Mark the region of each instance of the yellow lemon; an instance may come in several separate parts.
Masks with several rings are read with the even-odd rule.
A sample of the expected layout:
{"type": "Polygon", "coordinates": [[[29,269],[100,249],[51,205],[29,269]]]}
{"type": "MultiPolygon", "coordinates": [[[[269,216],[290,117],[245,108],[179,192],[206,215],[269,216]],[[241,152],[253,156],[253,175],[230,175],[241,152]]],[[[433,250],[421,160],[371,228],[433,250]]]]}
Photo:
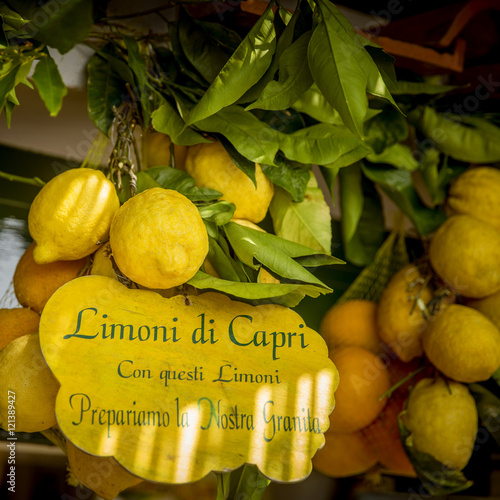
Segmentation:
{"type": "Polygon", "coordinates": [[[470,383],[487,380],[496,370],[500,365],[500,331],[488,318],[478,311],[467,306],[454,304],[448,306],[431,321],[423,335],[423,345],[425,353],[433,365],[445,375],[459,382],[470,383]]]}
{"type": "Polygon", "coordinates": [[[412,444],[416,450],[430,454],[438,461],[451,468],[461,470],[466,466],[471,456],[478,427],[478,416],[475,402],[465,385],[452,381],[446,381],[441,378],[435,379],[428,378],[420,380],[411,392],[408,400],[406,412],[402,416],[403,422],[406,428],[411,434],[412,444]]]}
{"type": "Polygon", "coordinates": [[[42,187],[31,205],[28,218],[29,231],[36,244],[33,255],[35,263],[44,264],[60,260],[78,260],[96,251],[100,243],[108,238],[110,223],[119,206],[119,200],[113,184],[101,171],[87,168],[75,168],[64,172],[55,177],[42,187]]]}
{"type": "MultiPolygon", "coordinates": [[[[142,479],[132,474],[125,469],[112,457],[100,457],[91,455],[85,452],[74,445],[70,441],[66,441],[67,453],[70,473],[82,484],[96,493],[102,498],[106,500],[111,500],[116,498],[120,492],[143,481],[142,479]]],[[[75,487],[75,481],[71,481],[75,487]]]]}
{"type": "Polygon", "coordinates": [[[208,236],[205,226],[197,208],[188,198],[174,190],[159,188],[151,188],[129,199],[118,211],[112,222],[110,232],[110,244],[115,262],[121,272],[133,281],[145,287],[155,289],[163,289],[175,287],[184,283],[194,276],[203,263],[208,251],[208,236]]]}
{"type": "Polygon", "coordinates": [[[500,190],[500,169],[486,166],[478,166],[480,167],[470,168],[451,183],[446,201],[445,208],[446,212],[450,215],[465,214],[471,215],[493,226],[496,230],[500,232],[500,201],[498,197],[500,190]]]}
{"type": "Polygon", "coordinates": [[[427,322],[418,304],[427,304],[433,297],[431,289],[426,285],[418,267],[414,264],[410,264],[402,269],[393,276],[384,290],[379,301],[377,316],[378,329],[380,337],[388,346],[402,361],[407,362],[423,354],[421,339],[422,333],[426,328],[427,322]]]}
{"type": "Polygon", "coordinates": [[[270,203],[274,194],[274,185],[263,173],[259,164],[255,164],[255,175],[257,187],[247,175],[235,165],[230,156],[220,142],[213,142],[196,145],[189,148],[186,156],[185,169],[195,180],[196,186],[211,188],[222,193],[222,199],[233,203],[236,207],[234,218],[247,220],[256,223],[262,221],[266,215],[270,203]]]}
{"type": "Polygon", "coordinates": [[[8,430],[9,403],[12,402],[15,410],[15,430],[19,432],[39,432],[56,425],[55,412],[55,401],[59,385],[46,363],[41,352],[38,333],[31,333],[11,341],[0,353],[0,388],[4,397],[0,399],[0,425],[3,429],[8,430]],[[10,393],[15,395],[13,401],[7,397],[10,393]]]}
{"type": "Polygon", "coordinates": [[[492,294],[500,290],[500,233],[490,225],[470,215],[455,215],[448,218],[438,229],[431,239],[429,250],[430,263],[439,277],[456,292],[470,298],[481,298],[492,294]]]}
{"type": "Polygon", "coordinates": [[[90,274],[93,275],[106,276],[116,280],[118,279],[111,260],[111,248],[108,242],[99,248],[94,254],[92,260],[92,265],[90,270],[90,274]]]}
{"type": "Polygon", "coordinates": [[[0,350],[4,348],[8,343],[17,338],[24,335],[38,332],[40,317],[38,313],[26,307],[20,308],[0,308],[0,350]]]}
{"type": "MultiPolygon", "coordinates": [[[[165,166],[172,166],[171,153],[172,142],[168,135],[157,132],[149,132],[144,134],[143,139],[143,158],[144,167],[165,166]]],[[[176,169],[184,170],[184,165],[188,147],[186,146],[173,145],[175,166],[176,169]]]]}

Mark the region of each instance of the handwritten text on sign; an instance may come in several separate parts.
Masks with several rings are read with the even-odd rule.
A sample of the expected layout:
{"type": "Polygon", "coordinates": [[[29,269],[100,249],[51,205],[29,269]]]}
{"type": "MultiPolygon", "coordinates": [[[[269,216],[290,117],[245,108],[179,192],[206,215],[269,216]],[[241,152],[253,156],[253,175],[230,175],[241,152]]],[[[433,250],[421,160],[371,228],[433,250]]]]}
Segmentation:
{"type": "Polygon", "coordinates": [[[323,444],[334,402],[333,394],[338,384],[338,373],[329,358],[326,345],[320,335],[306,327],[299,315],[287,308],[277,305],[251,306],[215,293],[192,296],[186,305],[184,295],[166,299],[153,292],[129,289],[107,277],[87,276],[73,280],[58,290],[44,307],[40,327],[40,340],[45,359],[61,384],[56,403],[56,416],[60,428],[73,443],[91,454],[113,457],[132,473],[149,480],[172,483],[195,481],[212,471],[232,470],[246,463],[255,463],[268,478],[278,481],[296,481],[310,474],[312,456],[323,444]]]}

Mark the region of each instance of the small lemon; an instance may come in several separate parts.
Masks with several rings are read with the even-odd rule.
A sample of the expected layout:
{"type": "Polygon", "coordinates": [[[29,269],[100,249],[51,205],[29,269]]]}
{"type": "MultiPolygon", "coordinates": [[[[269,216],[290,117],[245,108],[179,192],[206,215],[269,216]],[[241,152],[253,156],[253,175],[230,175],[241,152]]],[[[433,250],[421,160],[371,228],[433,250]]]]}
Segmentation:
{"type": "Polygon", "coordinates": [[[432,237],[429,248],[429,255],[431,264],[438,276],[456,292],[470,298],[481,298],[492,294],[500,290],[500,233],[494,228],[481,220],[469,215],[452,215],[438,229],[432,237]]]}
{"type": "Polygon", "coordinates": [[[0,388],[4,397],[0,399],[0,425],[3,429],[8,430],[9,401],[7,395],[15,393],[15,430],[19,432],[40,432],[56,425],[55,412],[55,401],[59,385],[46,363],[43,357],[39,343],[39,333],[31,333],[11,341],[0,353],[0,388]]]}
{"type": "Polygon", "coordinates": [[[108,242],[99,248],[94,254],[92,260],[92,265],[90,271],[90,275],[106,276],[116,280],[118,279],[111,260],[111,248],[108,242]]]}
{"type": "Polygon", "coordinates": [[[452,381],[446,381],[441,378],[436,379],[426,378],[418,382],[411,392],[408,400],[406,412],[401,417],[406,428],[411,434],[410,438],[415,449],[432,455],[438,461],[451,468],[461,470],[466,466],[471,456],[478,427],[478,416],[475,402],[465,385],[452,381]]]}
{"type": "Polygon", "coordinates": [[[214,142],[191,146],[188,150],[185,163],[185,169],[195,180],[196,186],[211,188],[222,193],[222,199],[233,203],[236,207],[234,218],[247,220],[256,223],[260,222],[265,218],[270,203],[274,194],[274,185],[263,173],[259,164],[255,164],[255,171],[256,187],[250,178],[236,166],[220,142],[214,142]]]}
{"type": "MultiPolygon", "coordinates": [[[[165,134],[157,132],[149,132],[144,134],[143,139],[143,162],[146,168],[157,166],[172,166],[171,155],[171,149],[172,143],[170,137],[165,134]]],[[[185,158],[187,154],[188,147],[186,146],[173,145],[175,166],[176,169],[184,170],[185,158]]]]}
{"type": "Polygon", "coordinates": [[[446,212],[450,215],[465,214],[471,215],[493,226],[496,230],[500,232],[500,202],[498,196],[500,189],[500,169],[486,166],[478,166],[467,170],[451,183],[446,201],[445,208],[446,212]]]}
{"type": "Polygon", "coordinates": [[[40,315],[31,309],[24,307],[20,308],[0,308],[0,351],[13,340],[24,335],[38,332],[38,330],[40,319],[40,315]]]}
{"type": "Polygon", "coordinates": [[[119,200],[113,184],[101,171],[87,168],[74,168],[66,171],[51,179],[39,192],[31,205],[28,218],[29,231],[36,244],[33,255],[35,263],[44,264],[60,260],[78,260],[96,251],[100,242],[107,239],[111,221],[119,206],[119,200]]]}
{"type": "Polygon", "coordinates": [[[174,190],[159,188],[151,188],[129,199],[118,211],[112,222],[110,232],[110,244],[115,262],[122,273],[133,281],[145,287],[155,289],[163,289],[175,287],[184,283],[194,276],[203,263],[209,248],[207,231],[197,208],[188,198],[174,190]]]}
{"type": "Polygon", "coordinates": [[[423,354],[421,339],[422,333],[426,329],[427,321],[418,305],[428,303],[433,297],[432,289],[424,284],[424,279],[418,267],[414,264],[410,264],[399,271],[393,276],[384,290],[379,301],[377,316],[378,331],[381,338],[400,360],[407,362],[423,354]]]}
{"type": "Polygon", "coordinates": [[[431,321],[423,335],[423,347],[428,358],[435,367],[448,377],[458,382],[471,383],[487,380],[496,370],[500,365],[500,330],[485,316],[480,312],[467,306],[456,304],[450,304],[431,321]]]}

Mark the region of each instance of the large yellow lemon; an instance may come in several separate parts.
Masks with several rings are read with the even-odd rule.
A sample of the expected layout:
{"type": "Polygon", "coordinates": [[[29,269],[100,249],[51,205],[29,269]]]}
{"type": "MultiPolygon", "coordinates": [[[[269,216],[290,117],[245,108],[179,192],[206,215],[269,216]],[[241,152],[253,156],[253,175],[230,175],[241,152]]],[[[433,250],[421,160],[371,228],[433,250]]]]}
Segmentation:
{"type": "Polygon", "coordinates": [[[114,186],[101,171],[87,168],[75,168],[64,172],[50,180],[40,191],[35,198],[30,208],[28,219],[29,232],[37,244],[32,255],[36,263],[44,264],[60,260],[77,260],[89,255],[97,250],[99,244],[108,238],[111,221],[119,206],[119,200],[114,186]]]}
{"type": "Polygon", "coordinates": [[[159,188],[151,188],[129,199],[119,210],[113,220],[110,231],[110,244],[113,257],[120,271],[131,280],[147,288],[160,289],[170,288],[183,284],[191,278],[201,266],[208,252],[208,236],[205,226],[197,208],[188,198],[174,190],[159,188]]]}
{"type": "Polygon", "coordinates": [[[263,173],[259,164],[255,164],[255,175],[257,188],[247,175],[235,165],[230,156],[220,142],[213,142],[196,145],[189,148],[186,156],[185,169],[195,180],[196,186],[211,188],[222,193],[221,199],[234,203],[236,210],[233,217],[237,219],[244,219],[256,223],[262,221],[266,215],[270,203],[274,194],[274,185],[263,173]]]}

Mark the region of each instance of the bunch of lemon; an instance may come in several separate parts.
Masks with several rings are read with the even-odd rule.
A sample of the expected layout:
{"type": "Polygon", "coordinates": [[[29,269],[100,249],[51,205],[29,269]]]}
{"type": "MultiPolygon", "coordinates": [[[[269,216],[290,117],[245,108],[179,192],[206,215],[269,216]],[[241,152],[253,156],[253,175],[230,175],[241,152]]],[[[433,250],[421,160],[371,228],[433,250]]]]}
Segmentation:
{"type": "Polygon", "coordinates": [[[395,413],[400,413],[401,422],[410,434],[409,440],[415,450],[429,454],[450,469],[462,470],[470,460],[478,428],[478,411],[467,384],[485,381],[491,377],[500,366],[500,201],[496,195],[500,190],[500,170],[489,166],[469,168],[450,185],[445,205],[448,218],[429,239],[427,258],[406,266],[392,277],[377,303],[354,299],[333,307],[324,316],[320,331],[329,345],[331,358],[338,364],[340,383],[325,447],[316,457],[316,467],[327,474],[337,477],[370,471],[376,465],[392,473],[415,474],[400,442],[395,413]],[[380,414],[387,421],[392,414],[393,435],[398,437],[398,445],[378,430],[378,439],[373,439],[373,428],[380,428],[380,414]],[[357,425],[360,412],[372,423],[357,425]],[[398,386],[398,382],[411,373],[416,374],[405,384],[398,386]],[[389,448],[393,450],[391,465],[384,455],[389,448]],[[347,444],[351,452],[345,452],[347,444]]]}
{"type": "MultiPolygon", "coordinates": [[[[16,432],[44,432],[56,426],[55,401],[59,385],[43,358],[38,337],[39,320],[45,305],[54,292],[67,282],[85,274],[104,275],[138,288],[154,289],[166,297],[173,296],[203,265],[210,266],[206,259],[209,247],[208,235],[198,208],[187,197],[175,190],[156,187],[140,192],[121,205],[114,185],[100,169],[74,168],[59,174],[42,187],[31,205],[28,220],[29,231],[33,241],[18,262],[13,279],[14,291],[21,307],[0,310],[0,387],[6,395],[8,390],[16,394],[16,432]]],[[[273,194],[273,187],[256,164],[257,187],[240,171],[220,144],[215,142],[189,148],[176,149],[174,155],[179,168],[186,168],[193,175],[198,186],[209,186],[223,193],[222,197],[236,204],[236,215],[244,219],[241,223],[248,224],[262,220],[266,214],[273,194]]],[[[121,490],[140,481],[109,458],[92,457],[68,443],[67,450],[73,481],[85,484],[104,498],[114,498],[121,490]],[[105,478],[96,482],[95,470],[107,470],[105,478]]],[[[167,136],[155,134],[144,137],[145,165],[152,166],[157,163],[169,165],[171,144],[167,136]]],[[[9,420],[8,397],[0,400],[0,426],[7,431],[9,420]]]]}

